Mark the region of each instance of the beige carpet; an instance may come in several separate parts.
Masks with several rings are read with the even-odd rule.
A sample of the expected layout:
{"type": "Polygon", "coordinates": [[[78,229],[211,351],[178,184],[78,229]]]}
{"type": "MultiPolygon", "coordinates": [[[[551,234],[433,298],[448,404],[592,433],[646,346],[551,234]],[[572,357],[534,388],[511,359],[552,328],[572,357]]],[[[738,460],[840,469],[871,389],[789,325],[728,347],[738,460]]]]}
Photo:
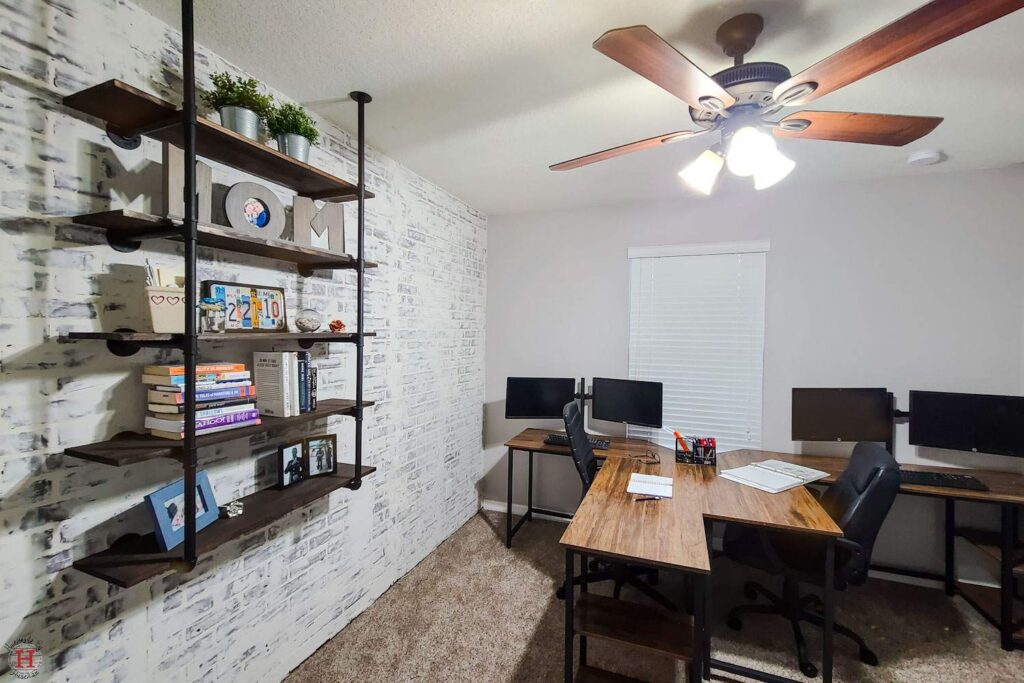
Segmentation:
{"type": "MultiPolygon", "coordinates": [[[[476,516],[289,676],[288,683],[439,681],[561,681],[564,604],[553,597],[563,571],[564,556],[557,543],[565,525],[539,520],[522,526],[510,551],[503,546],[504,515],[483,512],[476,516]]],[[[963,682],[994,683],[1024,680],[1024,652],[1005,653],[999,648],[997,632],[960,598],[949,599],[941,591],[878,580],[839,596],[836,618],[863,634],[880,659],[878,668],[860,664],[854,647],[844,639],[836,638],[835,681],[963,682]]],[[[723,561],[716,569],[712,627],[714,656],[805,681],[797,669],[790,627],[777,617],[748,617],[741,633],[724,626],[724,611],[743,600],[740,585],[750,574],[723,561]]],[[[684,680],[672,661],[591,638],[589,659],[592,664],[650,681],[684,680]]],[[[814,662],[820,665],[820,631],[805,627],[814,662]]],[[[670,594],[679,585],[665,574],[659,588],[670,594]]],[[[622,597],[643,600],[626,590],[622,597]]],[[[737,680],[716,674],[715,680],[737,680]]]]}

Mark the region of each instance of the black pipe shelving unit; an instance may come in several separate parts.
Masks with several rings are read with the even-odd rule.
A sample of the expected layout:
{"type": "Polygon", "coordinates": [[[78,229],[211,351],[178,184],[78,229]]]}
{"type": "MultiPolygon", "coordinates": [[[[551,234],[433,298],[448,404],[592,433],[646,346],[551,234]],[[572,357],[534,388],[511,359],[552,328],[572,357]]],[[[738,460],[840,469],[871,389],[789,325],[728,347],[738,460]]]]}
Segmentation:
{"type": "Polygon", "coordinates": [[[145,348],[181,349],[185,368],[184,440],[180,442],[126,432],[107,441],[65,449],[65,454],[114,467],[165,457],[181,462],[185,491],[195,490],[199,448],[218,443],[305,424],[334,414],[354,417],[355,439],[355,464],[338,463],[338,472],[298,482],[283,490],[265,489],[243,498],[245,512],[237,518],[219,519],[197,534],[195,495],[185,497],[185,538],[181,552],[159,553],[154,535],[126,535],[103,551],[75,561],[73,567],[124,588],[171,570],[192,571],[200,556],[340,488],[360,489],[363,478],[376,469],[362,465],[362,432],[364,409],[374,403],[363,399],[364,340],[375,333],[364,331],[365,270],[378,265],[365,259],[365,201],[373,196],[365,187],[365,107],[373,99],[363,91],[349,93],[358,108],[358,179],[355,185],[197,116],[195,70],[193,0],[181,0],[183,103],[181,108],[114,79],[63,98],[65,106],[103,120],[110,140],[121,147],[136,148],[144,136],[183,147],[185,162],[185,218],[178,220],[122,209],[77,216],[74,223],[104,231],[111,248],[133,252],[149,239],[170,239],[184,244],[185,278],[185,328],[182,334],[147,333],[124,329],[113,332],[85,332],[65,334],[61,342],[105,341],[111,353],[125,357],[145,348]],[[241,341],[292,341],[307,349],[315,343],[353,342],[356,352],[356,400],[322,399],[315,411],[287,418],[262,417],[262,423],[209,435],[195,434],[195,373],[200,342],[241,341]],[[199,246],[294,263],[300,276],[310,276],[317,270],[351,269],[357,273],[357,330],[350,333],[200,333],[196,324],[199,246]],[[322,200],[358,202],[358,252],[356,257],[278,240],[261,239],[198,222],[196,159],[201,155],[294,190],[301,196],[322,200]]]}

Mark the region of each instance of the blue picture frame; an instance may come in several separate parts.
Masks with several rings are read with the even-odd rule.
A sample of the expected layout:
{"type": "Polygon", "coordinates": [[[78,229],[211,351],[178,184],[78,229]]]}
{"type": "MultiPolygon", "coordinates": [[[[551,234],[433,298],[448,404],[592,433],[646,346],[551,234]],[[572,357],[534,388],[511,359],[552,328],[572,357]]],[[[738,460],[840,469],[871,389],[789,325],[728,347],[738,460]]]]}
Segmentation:
{"type": "MultiPolygon", "coordinates": [[[[185,534],[184,513],[184,479],[175,482],[144,497],[154,524],[154,533],[161,551],[165,552],[183,543],[185,534]]],[[[197,510],[196,527],[197,532],[203,529],[219,517],[219,511],[207,473],[199,470],[196,475],[197,510]]]]}

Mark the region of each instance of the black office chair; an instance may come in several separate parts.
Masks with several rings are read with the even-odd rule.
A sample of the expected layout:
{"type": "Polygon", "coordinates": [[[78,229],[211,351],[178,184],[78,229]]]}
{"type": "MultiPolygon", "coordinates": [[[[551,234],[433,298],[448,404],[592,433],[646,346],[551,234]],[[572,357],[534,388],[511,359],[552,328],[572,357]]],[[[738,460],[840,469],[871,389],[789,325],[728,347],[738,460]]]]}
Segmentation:
{"type": "MultiPolygon", "coordinates": [[[[727,624],[738,631],[742,626],[741,616],[745,614],[765,614],[780,615],[791,621],[796,642],[800,669],[808,677],[817,677],[818,670],[809,660],[800,622],[807,622],[821,628],[823,604],[817,594],[799,595],[799,583],[824,585],[825,540],[805,534],[796,534],[729,525],[726,529],[723,546],[724,554],[735,561],[783,577],[783,590],[781,598],[760,584],[748,581],[744,586],[744,595],[751,600],[763,595],[771,604],[749,604],[736,607],[729,612],[727,624]]],[[[861,585],[866,581],[874,542],[900,487],[899,467],[891,454],[878,444],[863,441],[856,446],[845,470],[821,499],[823,506],[843,530],[844,536],[836,540],[834,583],[835,589],[844,590],[849,585],[861,585]]],[[[861,662],[874,666],[879,662],[861,636],[845,626],[835,623],[834,632],[850,639],[858,645],[861,662]]]]}
{"type": "MultiPolygon", "coordinates": [[[[602,560],[593,560],[588,565],[587,583],[591,583],[609,580],[614,582],[613,596],[619,599],[623,585],[630,585],[659,604],[672,611],[676,611],[675,604],[650,586],[657,583],[657,570],[645,567],[636,567],[621,563],[602,560]],[[646,577],[648,581],[643,581],[641,577],[646,577]]],[[[584,427],[583,417],[577,402],[572,401],[563,407],[563,416],[572,458],[586,493],[591,486],[599,468],[584,427]]],[[[560,599],[564,599],[564,585],[558,588],[556,596],[560,599]]],[[[575,576],[572,585],[581,585],[582,576],[575,576]]]]}

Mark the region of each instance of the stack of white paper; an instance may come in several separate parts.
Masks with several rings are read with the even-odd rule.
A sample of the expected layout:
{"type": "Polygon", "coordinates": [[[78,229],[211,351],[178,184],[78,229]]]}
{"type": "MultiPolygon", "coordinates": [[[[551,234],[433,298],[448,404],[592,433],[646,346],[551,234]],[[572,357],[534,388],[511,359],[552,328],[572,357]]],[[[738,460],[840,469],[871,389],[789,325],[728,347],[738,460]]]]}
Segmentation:
{"type": "Polygon", "coordinates": [[[626,492],[630,493],[667,498],[672,498],[672,479],[668,477],[637,473],[632,473],[626,492]]]}
{"type": "Polygon", "coordinates": [[[771,493],[777,493],[827,477],[829,473],[777,460],[768,460],[742,467],[721,471],[720,475],[724,478],[771,493]]]}

